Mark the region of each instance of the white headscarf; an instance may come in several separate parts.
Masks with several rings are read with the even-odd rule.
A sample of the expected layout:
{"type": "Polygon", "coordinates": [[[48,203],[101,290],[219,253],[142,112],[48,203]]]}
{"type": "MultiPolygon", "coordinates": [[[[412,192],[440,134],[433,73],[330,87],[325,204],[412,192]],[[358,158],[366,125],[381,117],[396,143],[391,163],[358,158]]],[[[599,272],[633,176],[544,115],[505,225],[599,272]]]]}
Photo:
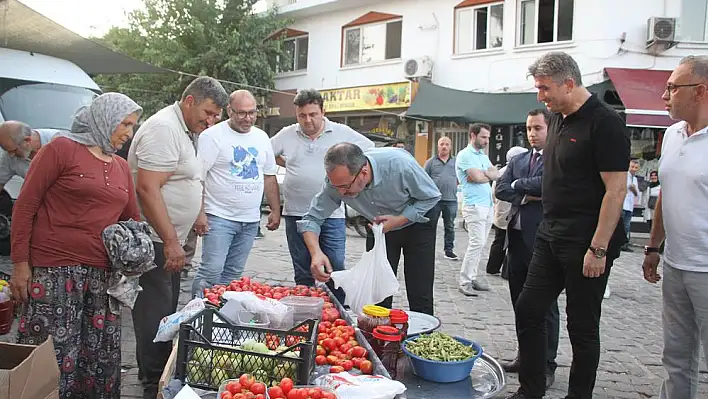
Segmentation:
{"type": "Polygon", "coordinates": [[[118,93],[105,93],[95,98],[90,105],[81,107],[75,114],[73,123],[71,128],[71,132],[62,134],[75,142],[89,146],[98,146],[106,154],[114,154],[116,151],[110,140],[113,133],[119,124],[127,117],[133,113],[137,113],[139,118],[142,113],[142,108],[126,95],[118,93]]]}

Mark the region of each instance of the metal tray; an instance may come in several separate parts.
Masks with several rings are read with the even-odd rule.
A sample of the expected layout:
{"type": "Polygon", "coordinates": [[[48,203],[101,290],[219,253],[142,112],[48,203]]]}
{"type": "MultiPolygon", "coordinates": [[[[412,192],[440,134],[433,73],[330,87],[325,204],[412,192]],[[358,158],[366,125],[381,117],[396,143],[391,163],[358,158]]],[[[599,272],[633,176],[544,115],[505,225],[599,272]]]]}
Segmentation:
{"type": "Polygon", "coordinates": [[[441,324],[441,320],[435,316],[430,315],[418,312],[410,311],[406,310],[406,312],[409,316],[409,324],[407,336],[410,337],[422,334],[428,334],[440,328],[441,324]]]}
{"type": "MultiPolygon", "coordinates": [[[[418,377],[413,373],[408,357],[399,358],[396,380],[404,384],[408,390],[403,394],[399,395],[394,399],[428,399],[437,397],[444,398],[467,398],[482,399],[493,398],[504,390],[506,386],[506,376],[498,361],[484,352],[481,357],[476,361],[468,379],[456,383],[444,384],[436,383],[424,380],[418,377]]],[[[357,341],[370,352],[375,374],[390,378],[390,375],[379,359],[373,352],[368,342],[357,328],[356,331],[357,341]]],[[[355,327],[356,322],[351,313],[345,310],[331,292],[327,289],[331,301],[339,311],[342,318],[355,327]]],[[[317,367],[314,378],[326,372],[324,367],[317,367]]],[[[440,327],[439,325],[431,331],[433,331],[440,327]]]]}

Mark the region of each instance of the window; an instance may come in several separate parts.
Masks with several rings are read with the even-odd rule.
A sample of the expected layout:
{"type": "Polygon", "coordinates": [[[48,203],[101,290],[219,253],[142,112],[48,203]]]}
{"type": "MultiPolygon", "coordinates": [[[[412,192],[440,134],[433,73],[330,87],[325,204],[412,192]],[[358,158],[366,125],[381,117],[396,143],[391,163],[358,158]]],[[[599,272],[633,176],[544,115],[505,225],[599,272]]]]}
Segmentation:
{"type": "Polygon", "coordinates": [[[519,3],[518,19],[519,23],[518,30],[518,45],[525,45],[569,41],[573,39],[573,16],[574,0],[520,0],[519,3]]]}
{"type": "Polygon", "coordinates": [[[344,29],[344,66],[372,63],[388,60],[401,58],[402,21],[398,20],[359,26],[344,29]]]}
{"type": "Polygon", "coordinates": [[[283,47],[285,55],[278,58],[276,66],[276,72],[280,73],[284,73],[296,71],[307,71],[307,65],[309,39],[309,36],[300,36],[302,37],[288,38],[283,41],[283,47]]]}
{"type": "Polygon", "coordinates": [[[708,41],[708,0],[682,0],[682,9],[680,21],[680,36],[683,41],[704,42],[708,41]]]}
{"type": "Polygon", "coordinates": [[[464,53],[479,50],[497,48],[501,48],[503,37],[503,3],[488,5],[477,7],[460,8],[456,10],[456,44],[455,53],[464,53]]]}

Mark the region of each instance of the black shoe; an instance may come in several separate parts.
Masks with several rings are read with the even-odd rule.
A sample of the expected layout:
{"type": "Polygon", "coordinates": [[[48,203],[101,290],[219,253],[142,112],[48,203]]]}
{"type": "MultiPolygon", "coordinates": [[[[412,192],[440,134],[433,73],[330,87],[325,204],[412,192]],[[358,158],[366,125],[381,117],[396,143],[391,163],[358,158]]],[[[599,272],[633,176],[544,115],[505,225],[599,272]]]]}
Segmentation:
{"type": "Polygon", "coordinates": [[[629,245],[625,245],[621,247],[621,251],[626,252],[633,252],[633,251],[630,247],[629,245]]]}
{"type": "Polygon", "coordinates": [[[505,372],[512,373],[518,373],[520,368],[519,358],[517,357],[511,362],[505,362],[501,364],[502,367],[505,372]]]}
{"type": "Polygon", "coordinates": [[[459,260],[459,258],[454,252],[450,251],[446,251],[444,256],[446,259],[453,260],[459,260]]]}
{"type": "Polygon", "coordinates": [[[545,377],[546,375],[546,384],[545,382],[546,389],[548,389],[554,384],[555,380],[555,374],[552,372],[546,372],[545,377]]]}

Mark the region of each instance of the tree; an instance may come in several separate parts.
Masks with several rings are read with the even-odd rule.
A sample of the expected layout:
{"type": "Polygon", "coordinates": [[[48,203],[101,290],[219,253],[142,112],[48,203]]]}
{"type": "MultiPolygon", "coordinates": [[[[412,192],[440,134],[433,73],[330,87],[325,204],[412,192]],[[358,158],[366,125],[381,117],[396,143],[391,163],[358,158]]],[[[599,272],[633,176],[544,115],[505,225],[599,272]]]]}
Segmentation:
{"type": "MultiPolygon", "coordinates": [[[[252,9],[257,0],[144,0],[144,7],[129,13],[129,24],[127,28],[113,27],[99,41],[117,51],[154,65],[172,70],[197,75],[206,75],[219,79],[257,87],[273,88],[275,71],[268,60],[286,56],[282,50],[282,37],[268,37],[286,26],[290,22],[277,17],[275,9],[261,14],[253,14],[252,9]]],[[[130,96],[144,108],[144,114],[148,116],[172,102],[176,101],[193,76],[166,73],[156,74],[100,75],[95,78],[104,91],[118,91],[130,96]]],[[[265,91],[223,83],[227,91],[243,88],[248,88],[257,96],[267,95],[265,91]]]]}

